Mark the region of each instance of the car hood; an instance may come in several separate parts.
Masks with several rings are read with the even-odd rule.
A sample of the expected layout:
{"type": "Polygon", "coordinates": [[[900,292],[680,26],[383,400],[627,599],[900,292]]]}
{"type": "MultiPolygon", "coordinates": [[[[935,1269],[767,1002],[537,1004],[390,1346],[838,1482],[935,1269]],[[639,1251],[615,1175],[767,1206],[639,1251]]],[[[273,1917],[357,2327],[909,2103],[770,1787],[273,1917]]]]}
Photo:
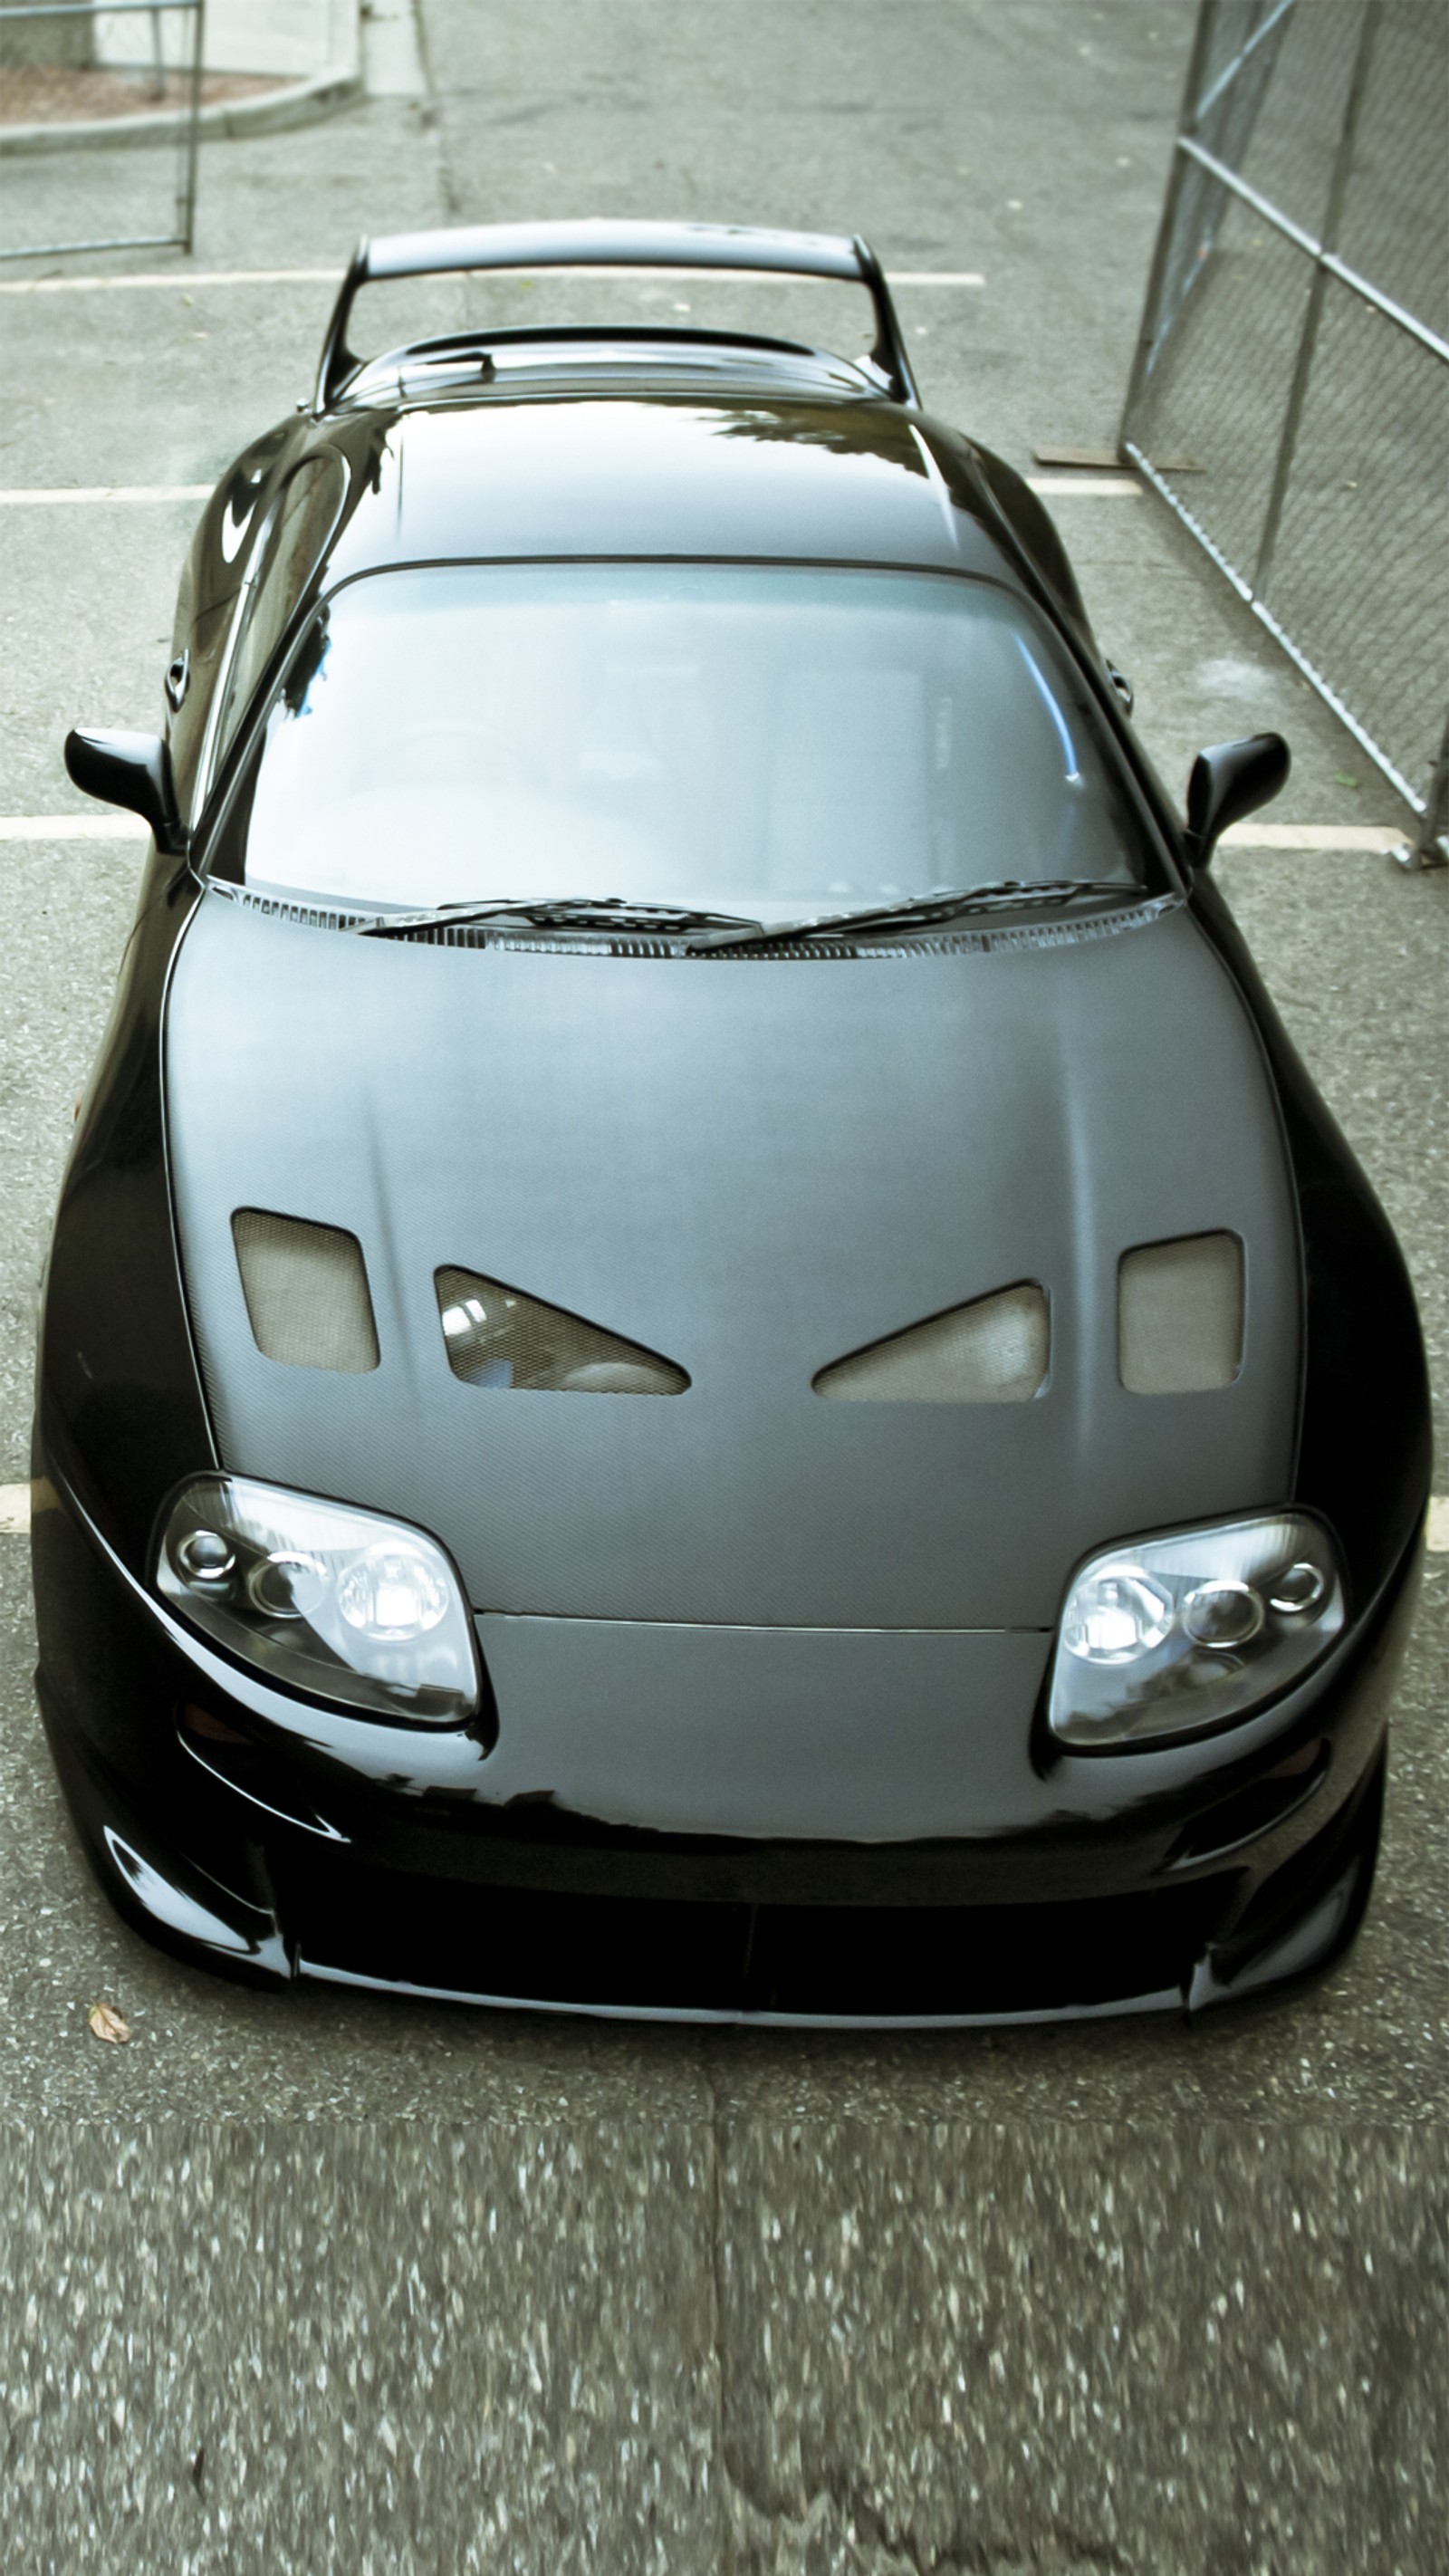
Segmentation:
{"type": "Polygon", "coordinates": [[[229,1469],[372,1507],[426,1527],[450,1550],[479,1612],[792,1628],[1004,1630],[1049,1628],[1076,1560],[1120,1535],[1274,1504],[1290,1490],[1299,1364],[1300,1290],[1294,1206],[1273,1096],[1246,1008],[1186,906],[1172,899],[1086,922],[837,959],[612,955],[563,942],[459,948],[367,939],[211,894],[197,906],[174,969],[166,1030],[168,1138],[183,1272],[220,1458],[229,1469]],[[810,1383],[822,1366],[925,1318],[1021,1280],[1041,1281],[1052,1301],[1051,1375],[1026,1403],[823,1402],[810,1383]],[[507,1390],[465,1383],[449,1370],[433,1280],[445,1265],[483,1273],[676,1362],[691,1382],[676,1398],[507,1390]],[[1246,1246],[1246,1337],[1238,1380],[1208,1394],[1143,1396],[1117,1382],[1115,1275],[1127,1247],[1223,1228],[1246,1246]],[[366,1256],[381,1360],[361,1375],[277,1364],[252,1339],[230,1228],[236,1210],[263,1209],[350,1231],[366,1256]]]}

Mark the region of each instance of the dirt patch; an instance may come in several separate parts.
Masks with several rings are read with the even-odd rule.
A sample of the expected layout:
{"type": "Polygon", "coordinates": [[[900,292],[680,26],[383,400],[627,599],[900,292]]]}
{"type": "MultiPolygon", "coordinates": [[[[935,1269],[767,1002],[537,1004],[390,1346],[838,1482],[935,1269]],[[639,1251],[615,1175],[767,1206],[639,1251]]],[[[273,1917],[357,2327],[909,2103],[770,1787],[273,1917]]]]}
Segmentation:
{"type": "MultiPolygon", "coordinates": [[[[54,65],[17,65],[0,70],[0,130],[7,126],[78,123],[162,113],[190,107],[190,76],[170,71],[160,81],[152,70],[66,68],[54,65]]],[[[201,86],[202,105],[231,102],[273,93],[296,85],[280,77],[230,74],[203,74],[201,86]]]]}

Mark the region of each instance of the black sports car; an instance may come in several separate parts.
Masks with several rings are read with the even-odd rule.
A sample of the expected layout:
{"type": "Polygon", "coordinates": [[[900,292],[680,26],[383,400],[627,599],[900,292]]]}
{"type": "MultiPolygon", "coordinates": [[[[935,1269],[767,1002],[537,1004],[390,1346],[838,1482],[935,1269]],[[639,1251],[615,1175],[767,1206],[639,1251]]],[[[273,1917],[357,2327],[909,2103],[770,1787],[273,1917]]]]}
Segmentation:
{"type": "Polygon", "coordinates": [[[149,820],[155,848],[63,1189],[43,1303],[33,1509],[41,1704],[75,1823],[113,1901],[157,1941],[235,1973],[606,2011],[891,2024],[1204,2006],[1324,1964],[1356,1930],[1374,1868],[1391,1685],[1414,1589],[1429,1477],[1425,1369],[1410,1288],[1387,1221],[1295,1056],[1207,869],[1216,837],[1287,775],[1277,736],[1214,747],[1193,768],[1184,830],[1134,737],[1051,521],[1021,477],[921,409],[882,272],[860,241],[699,226],[552,223],[364,243],[341,290],[314,399],[238,459],[203,514],[181,587],[166,737],[72,733],[71,778],[149,820]],[[353,296],[370,279],[559,265],[746,269],[856,281],[875,301],[870,357],[697,329],[454,331],[359,362],[347,346],[353,296]]]}

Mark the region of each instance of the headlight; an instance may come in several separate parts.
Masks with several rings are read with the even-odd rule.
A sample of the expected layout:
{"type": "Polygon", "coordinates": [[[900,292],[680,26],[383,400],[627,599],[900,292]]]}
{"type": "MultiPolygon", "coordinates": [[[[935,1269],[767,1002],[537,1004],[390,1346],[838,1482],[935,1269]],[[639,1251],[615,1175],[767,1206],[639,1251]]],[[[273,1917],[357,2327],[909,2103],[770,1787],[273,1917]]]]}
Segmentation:
{"type": "Polygon", "coordinates": [[[1344,1594],[1335,1554],[1325,1531],[1307,1516],[1280,1513],[1106,1551],[1087,1561],[1072,1583],[1059,1625],[1048,1707],[1049,1730],[1061,1742],[1079,1748],[1112,1748],[1195,1733],[1240,1720],[1295,1681],[1321,1656],[1345,1624],[1344,1594]]]}
{"type": "Polygon", "coordinates": [[[408,1525],[240,1478],[210,1475],[189,1482],[171,1506],[159,1539],[154,1579],[163,1598],[196,1629],[257,1669],[267,1680],[373,1716],[453,1726],[477,1712],[479,1681],[472,1623],[454,1568],[434,1541],[408,1525]]]}

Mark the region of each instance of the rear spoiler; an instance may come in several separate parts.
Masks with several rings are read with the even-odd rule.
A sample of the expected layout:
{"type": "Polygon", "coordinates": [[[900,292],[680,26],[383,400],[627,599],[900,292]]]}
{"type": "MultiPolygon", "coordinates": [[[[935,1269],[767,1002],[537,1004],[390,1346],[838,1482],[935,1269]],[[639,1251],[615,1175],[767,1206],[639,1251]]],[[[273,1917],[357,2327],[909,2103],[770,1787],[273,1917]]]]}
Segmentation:
{"type": "Polygon", "coordinates": [[[431,230],[362,240],[345,275],[324,343],[314,399],[318,413],[328,408],[358,364],[346,341],[351,308],[359,288],[371,281],[446,274],[545,268],[654,269],[764,273],[838,280],[863,286],[872,298],[877,334],[871,356],[895,401],[916,409],[921,404],[888,286],[876,256],[861,238],[733,226],[636,220],[586,219],[431,230]]]}

